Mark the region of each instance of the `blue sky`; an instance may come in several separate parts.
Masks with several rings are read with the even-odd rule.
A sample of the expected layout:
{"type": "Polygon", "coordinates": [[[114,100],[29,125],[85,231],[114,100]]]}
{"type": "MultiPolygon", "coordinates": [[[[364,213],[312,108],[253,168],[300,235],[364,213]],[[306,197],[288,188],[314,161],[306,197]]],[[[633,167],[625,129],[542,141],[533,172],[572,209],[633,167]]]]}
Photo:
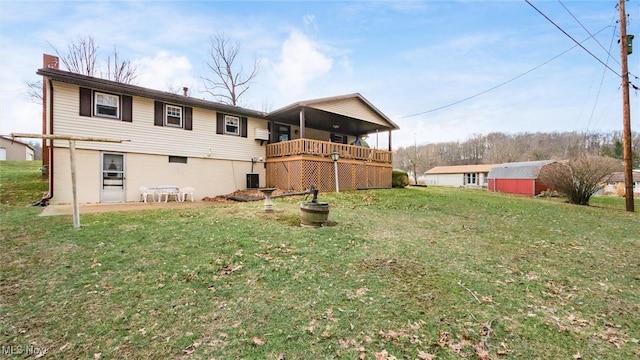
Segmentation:
{"type": "MultiPolygon", "coordinates": [[[[300,100],[359,92],[402,128],[393,133],[393,148],[431,142],[463,140],[472,135],[493,132],[609,131],[622,129],[620,78],[582,49],[524,1],[238,1],[218,1],[16,2],[0,0],[0,133],[40,132],[40,106],[27,99],[25,82],[37,80],[36,70],[42,65],[42,53],[54,53],[49,43],[63,51],[71,40],[91,35],[104,55],[116,44],[121,57],[133,61],[138,67],[137,85],[163,90],[188,86],[193,97],[212,99],[203,89],[202,77],[212,77],[206,70],[211,37],[220,32],[241,45],[244,66],[249,68],[256,57],[260,62],[260,75],[241,101],[242,106],[267,112],[300,100]],[[512,82],[453,106],[443,107],[483,92],[515,78],[512,82]]],[[[570,1],[530,0],[533,4],[579,42],[591,37],[580,24],[596,36],[582,45],[620,74],[616,0],[570,1]]],[[[640,87],[640,45],[640,1],[627,1],[628,33],[636,35],[635,52],[628,58],[632,82],[640,87]]],[[[632,130],[640,130],[638,92],[631,91],[632,130]]],[[[386,148],[386,136],[380,136],[378,145],[386,148]]],[[[375,135],[368,143],[376,145],[375,135]]]]}

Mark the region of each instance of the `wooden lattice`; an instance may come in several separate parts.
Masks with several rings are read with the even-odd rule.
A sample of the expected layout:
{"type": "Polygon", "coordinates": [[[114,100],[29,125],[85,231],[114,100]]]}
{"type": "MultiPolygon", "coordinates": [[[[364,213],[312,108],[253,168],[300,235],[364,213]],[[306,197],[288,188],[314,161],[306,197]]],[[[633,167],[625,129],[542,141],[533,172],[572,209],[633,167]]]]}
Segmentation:
{"type": "MultiPolygon", "coordinates": [[[[335,191],[334,163],[326,158],[315,159],[306,157],[294,157],[289,160],[279,159],[279,161],[267,162],[266,173],[266,187],[274,187],[287,190],[303,191],[314,186],[321,191],[335,191]]],[[[374,164],[368,162],[346,161],[338,161],[339,189],[346,190],[373,188],[391,188],[391,164],[386,165],[374,164]]]]}

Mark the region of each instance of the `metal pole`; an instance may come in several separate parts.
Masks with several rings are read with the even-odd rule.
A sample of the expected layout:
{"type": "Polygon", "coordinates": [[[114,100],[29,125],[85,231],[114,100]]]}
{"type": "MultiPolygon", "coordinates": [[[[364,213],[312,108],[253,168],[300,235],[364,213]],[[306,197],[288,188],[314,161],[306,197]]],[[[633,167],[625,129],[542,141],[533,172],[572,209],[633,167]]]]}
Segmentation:
{"type": "Polygon", "coordinates": [[[75,140],[69,140],[70,161],[71,171],[72,194],[73,200],[73,228],[76,230],[80,229],[80,221],[78,203],[77,195],[76,178],[75,144],[75,140]]]}
{"type": "Polygon", "coordinates": [[[338,170],[337,161],[334,161],[334,169],[335,177],[336,189],[336,193],[339,193],[339,187],[338,174],[338,170]]]}
{"type": "Polygon", "coordinates": [[[634,212],[633,174],[632,169],[631,133],[630,118],[629,89],[629,77],[627,55],[628,57],[628,42],[626,28],[626,21],[625,0],[619,0],[620,22],[620,41],[621,51],[622,81],[623,121],[623,152],[625,180],[626,211],[634,212]]]}

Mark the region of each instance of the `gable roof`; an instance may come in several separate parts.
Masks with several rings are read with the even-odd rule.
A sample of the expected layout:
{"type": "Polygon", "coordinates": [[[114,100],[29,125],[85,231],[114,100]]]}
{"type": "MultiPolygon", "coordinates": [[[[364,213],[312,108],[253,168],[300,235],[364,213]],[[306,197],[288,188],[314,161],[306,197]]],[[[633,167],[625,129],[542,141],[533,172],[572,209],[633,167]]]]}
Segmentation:
{"type": "Polygon", "coordinates": [[[424,173],[429,175],[442,174],[452,174],[475,173],[483,173],[488,172],[494,167],[498,165],[494,164],[477,164],[475,165],[470,165],[448,166],[437,166],[432,168],[424,173]]]}
{"type": "Polygon", "coordinates": [[[298,125],[300,121],[300,110],[305,109],[305,123],[311,128],[353,135],[359,135],[382,131],[399,129],[399,127],[362,96],[358,93],[301,101],[268,113],[230,105],[137,86],[51,68],[41,68],[36,73],[52,80],[95,89],[126,95],[142,97],[186,106],[190,106],[261,119],[266,119],[293,125],[298,125]]]}
{"type": "Polygon", "coordinates": [[[79,74],[52,68],[41,68],[36,73],[56,81],[72,84],[125,95],[136,96],[182,105],[208,109],[221,112],[257,118],[264,118],[266,113],[262,112],[212,101],[205,100],[142,87],[79,74]]]}
{"type": "Polygon", "coordinates": [[[9,136],[0,136],[0,138],[1,138],[8,141],[22,145],[34,151],[36,150],[29,144],[11,137],[9,136]]]}
{"type": "Polygon", "coordinates": [[[488,179],[494,179],[498,178],[507,179],[537,179],[542,166],[556,162],[552,160],[542,160],[540,161],[517,162],[500,164],[491,169],[488,175],[488,179]]]}
{"type": "MultiPolygon", "coordinates": [[[[623,172],[614,172],[608,177],[606,181],[609,182],[625,182],[625,173],[623,172]]],[[[640,172],[636,171],[632,171],[632,181],[635,182],[640,182],[640,172]]]]}
{"type": "Polygon", "coordinates": [[[267,119],[289,124],[296,125],[300,123],[300,112],[304,109],[305,121],[311,128],[354,135],[372,133],[376,131],[386,131],[399,129],[399,126],[358,93],[314,99],[297,102],[276,110],[266,115],[267,119]]]}

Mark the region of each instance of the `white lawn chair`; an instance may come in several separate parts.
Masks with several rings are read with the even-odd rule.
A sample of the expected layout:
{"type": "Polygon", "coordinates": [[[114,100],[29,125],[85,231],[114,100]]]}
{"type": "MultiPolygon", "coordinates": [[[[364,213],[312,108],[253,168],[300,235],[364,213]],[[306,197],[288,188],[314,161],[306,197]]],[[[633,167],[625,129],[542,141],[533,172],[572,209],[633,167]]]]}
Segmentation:
{"type": "Polygon", "coordinates": [[[195,201],[194,196],[195,188],[191,187],[183,187],[185,188],[181,188],[180,191],[179,198],[180,196],[180,201],[185,201],[188,195],[192,202],[194,202],[195,201]]]}
{"type": "Polygon", "coordinates": [[[142,187],[139,188],[139,192],[142,200],[143,201],[146,203],[149,196],[151,196],[152,202],[155,201],[155,191],[154,191],[142,186],[142,187]]]}

